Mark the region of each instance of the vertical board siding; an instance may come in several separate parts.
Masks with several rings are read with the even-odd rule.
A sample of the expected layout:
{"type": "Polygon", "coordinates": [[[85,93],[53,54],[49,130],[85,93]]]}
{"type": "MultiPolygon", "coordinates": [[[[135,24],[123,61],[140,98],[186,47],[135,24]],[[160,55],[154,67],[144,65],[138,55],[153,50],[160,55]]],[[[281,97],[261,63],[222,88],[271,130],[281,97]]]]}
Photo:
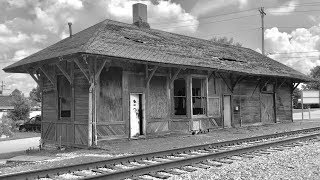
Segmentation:
{"type": "Polygon", "coordinates": [[[236,85],[234,89],[233,100],[233,107],[234,119],[233,121],[234,125],[239,125],[240,123],[247,124],[251,124],[260,122],[260,112],[261,114],[260,105],[260,90],[258,86],[257,88],[257,81],[251,80],[245,80],[236,85]],[[235,110],[235,109],[238,105],[239,109],[240,110],[235,110]]]}
{"type": "Polygon", "coordinates": [[[98,109],[98,123],[103,122],[103,123],[112,122],[123,121],[122,114],[122,70],[118,68],[111,68],[107,71],[103,70],[100,75],[100,92],[98,96],[99,100],[98,109]]]}
{"type": "Polygon", "coordinates": [[[110,67],[109,71],[103,70],[100,75],[98,95],[97,120],[97,136],[98,140],[105,139],[113,139],[117,137],[121,137],[125,135],[126,132],[125,127],[126,129],[125,123],[123,123],[123,103],[122,80],[122,68],[110,67]],[[118,122],[122,124],[113,124],[118,122]]]}
{"type": "Polygon", "coordinates": [[[291,102],[292,104],[291,90],[290,86],[289,86],[285,84],[284,85],[280,87],[281,88],[277,90],[276,101],[276,113],[277,117],[276,118],[277,122],[290,122],[292,121],[292,117],[291,102]]]}
{"type": "Polygon", "coordinates": [[[74,98],[75,109],[74,136],[74,143],[78,145],[87,145],[88,141],[88,116],[89,106],[88,102],[89,96],[89,85],[88,81],[81,71],[78,68],[74,73],[74,94],[75,100],[74,98]],[[76,124],[79,123],[79,122],[84,124],[76,124]]]}
{"type": "Polygon", "coordinates": [[[169,130],[169,121],[163,121],[159,122],[149,122],[147,125],[147,133],[150,134],[155,134],[164,132],[168,132],[169,130]]]}
{"type": "Polygon", "coordinates": [[[148,100],[149,100],[148,112],[150,120],[153,118],[159,118],[159,119],[168,117],[167,116],[167,111],[169,111],[169,107],[167,105],[167,94],[166,77],[155,76],[151,79],[150,83],[150,87],[149,96],[148,100]]]}
{"type": "Polygon", "coordinates": [[[89,89],[89,85],[88,81],[81,71],[76,69],[74,77],[75,91],[75,101],[74,99],[75,107],[75,121],[87,122],[88,120],[88,109],[89,89]]]}
{"type": "Polygon", "coordinates": [[[45,142],[46,139],[47,140],[56,140],[55,137],[56,134],[55,129],[56,131],[55,123],[57,120],[56,100],[56,97],[55,88],[47,78],[43,78],[43,97],[42,101],[43,105],[43,110],[42,114],[43,118],[41,123],[42,127],[41,136],[45,142]]]}
{"type": "Polygon", "coordinates": [[[88,126],[86,125],[75,125],[75,144],[82,145],[87,145],[88,143],[88,126]]]}
{"type": "Polygon", "coordinates": [[[123,138],[125,135],[125,125],[123,124],[119,124],[101,125],[101,124],[97,126],[97,132],[98,140],[107,139],[123,138]]]}

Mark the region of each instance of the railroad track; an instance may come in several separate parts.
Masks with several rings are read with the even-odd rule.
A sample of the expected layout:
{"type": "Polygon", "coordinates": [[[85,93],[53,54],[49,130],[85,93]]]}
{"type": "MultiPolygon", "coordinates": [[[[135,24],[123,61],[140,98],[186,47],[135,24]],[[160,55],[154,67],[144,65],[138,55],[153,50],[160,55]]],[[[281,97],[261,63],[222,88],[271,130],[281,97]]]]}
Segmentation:
{"type": "Polygon", "coordinates": [[[300,142],[312,139],[317,139],[320,135],[320,127],[274,134],[235,140],[202,145],[169,150],[138,155],[133,155],[116,158],[94,162],[61,167],[10,174],[4,175],[0,175],[0,179],[16,180],[21,179],[41,179],[45,180],[58,179],[67,179],[71,178],[84,179],[142,179],[154,178],[165,179],[173,175],[179,175],[188,172],[196,171],[198,168],[205,169],[215,166],[232,163],[233,160],[244,158],[251,158],[255,156],[259,156],[270,153],[270,151],[278,151],[300,145],[300,142]]]}

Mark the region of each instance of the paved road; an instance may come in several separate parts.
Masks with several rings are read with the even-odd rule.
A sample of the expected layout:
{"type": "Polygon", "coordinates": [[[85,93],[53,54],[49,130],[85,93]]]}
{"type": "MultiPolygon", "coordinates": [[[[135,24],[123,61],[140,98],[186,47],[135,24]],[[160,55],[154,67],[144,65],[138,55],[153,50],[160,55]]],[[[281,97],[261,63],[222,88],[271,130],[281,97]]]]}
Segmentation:
{"type": "Polygon", "coordinates": [[[40,139],[40,137],[32,137],[34,138],[16,139],[17,140],[0,141],[0,154],[14,152],[23,151],[28,149],[29,148],[38,148],[40,139]]]}

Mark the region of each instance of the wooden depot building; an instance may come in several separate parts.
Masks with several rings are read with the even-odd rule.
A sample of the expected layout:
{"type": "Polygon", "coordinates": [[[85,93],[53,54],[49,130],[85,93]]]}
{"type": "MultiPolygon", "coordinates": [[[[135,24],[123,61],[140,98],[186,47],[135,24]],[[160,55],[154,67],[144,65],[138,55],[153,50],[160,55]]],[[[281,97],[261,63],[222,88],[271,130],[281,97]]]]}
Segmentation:
{"type": "Polygon", "coordinates": [[[29,73],[42,89],[42,117],[41,138],[44,143],[52,143],[70,146],[94,146],[105,140],[145,137],[175,132],[186,132],[219,128],[226,128],[254,124],[292,122],[292,93],[299,83],[310,81],[308,77],[301,73],[253,50],[246,48],[223,44],[153,29],[147,23],[147,6],[139,3],[133,6],[133,25],[109,20],[105,20],[82,31],[72,35],[70,23],[70,37],[64,39],[5,68],[4,71],[10,73],[29,73]]]}

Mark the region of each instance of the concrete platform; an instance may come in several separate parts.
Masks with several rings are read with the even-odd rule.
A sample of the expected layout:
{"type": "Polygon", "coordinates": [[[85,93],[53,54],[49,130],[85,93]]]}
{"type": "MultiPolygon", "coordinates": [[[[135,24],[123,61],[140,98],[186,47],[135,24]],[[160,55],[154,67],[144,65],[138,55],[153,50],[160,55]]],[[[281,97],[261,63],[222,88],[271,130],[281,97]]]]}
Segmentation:
{"type": "Polygon", "coordinates": [[[271,134],[290,131],[315,127],[320,127],[320,119],[316,119],[311,121],[305,120],[303,121],[299,120],[292,122],[271,124],[259,126],[249,126],[233,128],[223,129],[218,129],[212,130],[208,133],[198,134],[194,135],[188,134],[175,134],[167,135],[160,137],[143,139],[131,140],[107,141],[103,141],[99,142],[98,147],[102,149],[108,150],[108,153],[115,154],[121,153],[128,154],[140,154],[145,153],[185,147],[225,141],[263,135],[271,134]]]}

